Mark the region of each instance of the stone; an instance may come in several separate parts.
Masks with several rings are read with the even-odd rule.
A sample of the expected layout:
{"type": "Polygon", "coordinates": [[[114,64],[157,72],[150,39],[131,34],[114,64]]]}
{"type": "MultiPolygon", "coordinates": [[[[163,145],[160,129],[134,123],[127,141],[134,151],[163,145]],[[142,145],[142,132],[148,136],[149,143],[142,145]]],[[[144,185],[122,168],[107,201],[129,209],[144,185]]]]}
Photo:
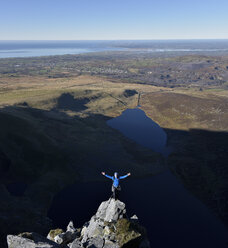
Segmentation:
{"type": "Polygon", "coordinates": [[[86,235],[87,230],[88,226],[83,226],[82,230],[81,231],[81,235],[82,237],[86,235]]]}
{"type": "Polygon", "coordinates": [[[103,232],[104,223],[102,222],[94,216],[93,216],[90,221],[87,227],[86,226],[82,229],[81,233],[82,239],[82,243],[84,243],[88,240],[87,239],[95,237],[100,236],[104,233],[103,232]]]}
{"type": "Polygon", "coordinates": [[[50,230],[47,236],[47,239],[54,241],[54,238],[58,235],[64,232],[63,230],[58,228],[59,229],[54,229],[50,230]]]}
{"type": "Polygon", "coordinates": [[[111,231],[109,227],[107,226],[106,225],[103,232],[104,236],[109,236],[111,233],[111,231]]]}
{"type": "Polygon", "coordinates": [[[104,244],[104,239],[102,237],[99,236],[89,239],[86,245],[86,248],[103,248],[104,244]]]}
{"type": "Polygon", "coordinates": [[[133,215],[130,219],[132,222],[137,223],[139,222],[137,221],[139,221],[137,216],[135,215],[133,215]]]}
{"type": "Polygon", "coordinates": [[[120,246],[118,244],[108,240],[106,240],[103,248],[120,248],[120,246]]]}
{"type": "Polygon", "coordinates": [[[116,240],[118,240],[118,244],[122,247],[124,245],[128,246],[129,245],[133,243],[134,243],[135,247],[138,247],[139,244],[142,239],[142,234],[143,234],[140,226],[135,224],[136,223],[132,223],[129,219],[123,218],[124,219],[119,219],[116,224],[116,230],[115,232],[116,236],[116,240]]]}
{"type": "Polygon", "coordinates": [[[73,222],[70,221],[65,232],[61,229],[55,229],[50,231],[47,238],[35,233],[23,233],[17,236],[13,235],[7,235],[7,241],[10,248],[55,248],[59,247],[64,248],[118,248],[126,247],[143,248],[150,248],[150,244],[146,236],[146,231],[138,222],[138,217],[134,214],[130,219],[126,217],[126,211],[125,204],[118,200],[110,199],[101,203],[95,215],[91,217],[90,221],[85,223],[82,228],[75,228],[73,222]]]}
{"type": "Polygon", "coordinates": [[[70,221],[67,227],[67,231],[71,232],[73,232],[71,233],[76,232],[76,228],[74,226],[73,221],[70,221]]]}
{"type": "MultiPolygon", "coordinates": [[[[89,248],[103,247],[110,248],[118,248],[124,245],[130,245],[134,244],[135,247],[139,247],[140,242],[144,237],[144,229],[139,226],[138,221],[138,217],[135,215],[130,218],[124,218],[126,214],[125,204],[118,200],[113,199],[109,199],[109,200],[101,203],[95,215],[91,219],[91,220],[84,225],[81,232],[81,241],[84,247],[89,248]],[[102,240],[106,240],[103,244],[102,240]]],[[[145,248],[147,248],[147,243],[144,243],[145,248]]]]}
{"type": "Polygon", "coordinates": [[[18,235],[7,235],[7,243],[9,248],[58,248],[61,247],[54,242],[38,234],[34,233],[24,233],[17,236],[18,235]]]}
{"type": "Polygon", "coordinates": [[[54,241],[59,244],[66,244],[72,242],[78,235],[77,231],[73,233],[69,231],[67,231],[67,232],[59,234],[60,235],[55,236],[54,241]]]}
{"type": "Polygon", "coordinates": [[[111,198],[108,201],[102,202],[96,214],[96,217],[102,219],[103,221],[110,222],[116,221],[121,218],[126,214],[125,204],[123,202],[111,198]]]}
{"type": "Polygon", "coordinates": [[[67,227],[67,231],[59,234],[54,237],[54,241],[59,244],[66,244],[71,242],[75,239],[76,239],[79,234],[79,233],[76,228],[75,229],[72,221],[70,221],[67,227]]]}
{"type": "Polygon", "coordinates": [[[138,222],[138,219],[137,215],[134,215],[129,219],[133,220],[137,220],[138,222]]]}
{"type": "Polygon", "coordinates": [[[83,248],[83,247],[80,241],[78,240],[80,239],[76,239],[68,246],[71,248],[83,248]]]}

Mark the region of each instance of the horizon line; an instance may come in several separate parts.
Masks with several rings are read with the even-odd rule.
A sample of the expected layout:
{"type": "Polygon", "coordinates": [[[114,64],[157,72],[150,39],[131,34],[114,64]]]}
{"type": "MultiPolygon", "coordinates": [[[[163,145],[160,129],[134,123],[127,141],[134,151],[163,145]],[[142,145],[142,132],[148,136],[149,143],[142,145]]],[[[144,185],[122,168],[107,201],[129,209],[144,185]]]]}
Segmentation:
{"type": "Polygon", "coordinates": [[[2,41],[38,41],[183,41],[190,40],[194,41],[205,40],[227,40],[228,42],[228,38],[181,38],[173,39],[175,38],[171,38],[169,39],[0,39],[0,43],[2,41]]]}

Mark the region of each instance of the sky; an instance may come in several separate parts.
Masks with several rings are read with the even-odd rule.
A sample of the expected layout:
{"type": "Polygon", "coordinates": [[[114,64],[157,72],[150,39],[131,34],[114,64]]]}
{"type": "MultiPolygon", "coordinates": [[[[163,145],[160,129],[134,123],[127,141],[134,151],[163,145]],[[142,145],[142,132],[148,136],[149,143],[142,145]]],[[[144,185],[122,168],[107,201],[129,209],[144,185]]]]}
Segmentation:
{"type": "Polygon", "coordinates": [[[228,0],[124,0],[0,0],[0,40],[118,40],[147,39],[228,39],[228,0]]]}

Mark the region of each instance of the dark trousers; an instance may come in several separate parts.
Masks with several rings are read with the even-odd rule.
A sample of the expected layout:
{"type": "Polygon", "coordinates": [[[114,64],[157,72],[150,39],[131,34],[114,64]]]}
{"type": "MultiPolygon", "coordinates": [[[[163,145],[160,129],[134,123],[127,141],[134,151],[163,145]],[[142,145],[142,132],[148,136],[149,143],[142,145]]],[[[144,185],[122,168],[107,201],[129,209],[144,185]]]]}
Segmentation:
{"type": "Polygon", "coordinates": [[[121,187],[120,186],[116,187],[113,185],[112,184],[112,189],[113,195],[112,193],[112,198],[117,199],[118,199],[119,195],[120,190],[121,192],[121,187]]]}

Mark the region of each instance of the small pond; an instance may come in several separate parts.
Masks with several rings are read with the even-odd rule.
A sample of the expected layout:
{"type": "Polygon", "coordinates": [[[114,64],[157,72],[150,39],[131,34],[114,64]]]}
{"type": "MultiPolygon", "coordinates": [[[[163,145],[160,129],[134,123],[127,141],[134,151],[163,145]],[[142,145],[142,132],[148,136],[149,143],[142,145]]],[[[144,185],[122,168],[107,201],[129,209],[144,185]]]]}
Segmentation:
{"type": "Polygon", "coordinates": [[[121,115],[106,122],[111,127],[118,130],[122,133],[127,137],[137,142],[137,143],[154,151],[163,154],[164,156],[168,156],[172,149],[166,146],[167,137],[165,131],[155,122],[148,117],[147,116],[144,111],[139,108],[134,109],[128,109],[124,111],[121,115]]]}

